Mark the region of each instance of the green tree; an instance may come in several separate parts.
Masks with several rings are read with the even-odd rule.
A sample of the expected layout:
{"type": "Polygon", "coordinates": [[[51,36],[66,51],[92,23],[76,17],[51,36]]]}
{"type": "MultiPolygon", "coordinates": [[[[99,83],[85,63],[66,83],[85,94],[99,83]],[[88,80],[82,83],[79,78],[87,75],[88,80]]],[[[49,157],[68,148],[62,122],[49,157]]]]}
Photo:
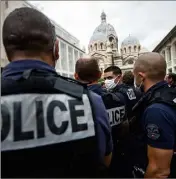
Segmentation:
{"type": "Polygon", "coordinates": [[[98,84],[99,82],[100,84],[104,82],[104,80],[105,79],[101,78],[98,80],[98,84]]]}

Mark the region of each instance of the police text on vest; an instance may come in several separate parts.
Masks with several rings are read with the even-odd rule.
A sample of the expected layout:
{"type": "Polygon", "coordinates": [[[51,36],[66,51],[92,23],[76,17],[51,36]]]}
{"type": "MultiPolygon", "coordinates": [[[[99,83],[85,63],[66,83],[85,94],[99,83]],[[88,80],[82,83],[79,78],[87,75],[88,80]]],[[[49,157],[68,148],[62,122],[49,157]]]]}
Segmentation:
{"type": "Polygon", "coordinates": [[[1,132],[2,150],[9,150],[39,146],[52,144],[81,139],[95,135],[94,124],[90,103],[87,95],[83,95],[83,100],[81,101],[63,94],[23,94],[17,95],[3,96],[1,100],[1,132]]]}
{"type": "Polygon", "coordinates": [[[110,124],[111,126],[118,125],[121,123],[123,118],[124,118],[125,112],[125,106],[121,106],[119,107],[118,107],[110,109],[107,110],[109,118],[110,124]]]}

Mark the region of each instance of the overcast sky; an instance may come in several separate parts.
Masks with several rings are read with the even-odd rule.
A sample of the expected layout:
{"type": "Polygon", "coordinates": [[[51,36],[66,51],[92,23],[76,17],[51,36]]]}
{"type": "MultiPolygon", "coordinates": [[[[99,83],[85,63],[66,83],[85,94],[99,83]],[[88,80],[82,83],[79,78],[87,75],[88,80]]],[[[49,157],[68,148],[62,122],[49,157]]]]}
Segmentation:
{"type": "Polygon", "coordinates": [[[121,46],[121,43],[129,34],[138,38],[142,46],[146,47],[147,49],[152,50],[163,38],[176,24],[176,1],[34,1],[31,3],[37,5],[48,17],[52,19],[60,25],[66,30],[79,39],[81,44],[87,48],[90,39],[95,29],[100,23],[100,16],[103,9],[107,16],[107,22],[114,26],[119,40],[119,46],[121,46]]]}

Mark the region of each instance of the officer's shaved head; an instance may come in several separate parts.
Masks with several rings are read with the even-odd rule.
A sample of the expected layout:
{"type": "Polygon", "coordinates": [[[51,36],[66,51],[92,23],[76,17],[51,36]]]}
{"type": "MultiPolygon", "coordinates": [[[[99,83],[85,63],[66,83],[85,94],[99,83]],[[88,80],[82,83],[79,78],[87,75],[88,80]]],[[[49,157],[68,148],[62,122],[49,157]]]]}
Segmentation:
{"type": "MultiPolygon", "coordinates": [[[[56,37],[55,28],[52,24],[49,18],[39,11],[35,9],[27,7],[21,7],[23,8],[18,8],[11,12],[6,18],[3,25],[2,31],[3,43],[9,60],[11,61],[22,56],[33,57],[40,57],[42,53],[46,55],[44,56],[49,56],[54,62],[52,63],[55,63],[55,59],[58,58],[58,42],[56,42],[56,37]],[[54,47],[55,44],[55,49],[54,47]]],[[[49,61],[48,59],[47,62],[49,61]]]]}
{"type": "Polygon", "coordinates": [[[97,81],[100,78],[101,74],[101,73],[99,69],[98,60],[97,58],[89,57],[84,57],[86,58],[81,58],[76,62],[75,69],[75,78],[82,81],[87,82],[91,82],[89,83],[97,81]]]}
{"type": "Polygon", "coordinates": [[[166,74],[166,62],[163,56],[158,53],[152,52],[148,52],[144,54],[140,56],[139,56],[138,60],[136,60],[134,67],[134,74],[138,74],[140,72],[144,73],[146,77],[146,78],[151,79],[149,80],[156,82],[154,81],[159,81],[164,80],[164,78],[166,74]]]}

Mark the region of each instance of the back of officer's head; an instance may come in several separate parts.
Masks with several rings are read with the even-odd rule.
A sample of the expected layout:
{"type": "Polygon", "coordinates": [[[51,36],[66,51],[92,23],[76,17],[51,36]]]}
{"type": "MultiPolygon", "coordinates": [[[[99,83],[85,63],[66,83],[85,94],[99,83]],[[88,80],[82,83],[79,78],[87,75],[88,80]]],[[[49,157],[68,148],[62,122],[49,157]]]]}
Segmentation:
{"type": "Polygon", "coordinates": [[[2,33],[3,33],[3,42],[6,52],[7,56],[9,60],[10,61],[28,58],[32,59],[39,58],[39,60],[43,60],[48,63],[54,66],[56,61],[58,58],[58,41],[56,41],[55,29],[54,27],[48,18],[42,13],[34,9],[26,7],[22,7],[24,8],[20,8],[16,9],[10,13],[4,21],[2,33]]]}
{"type": "Polygon", "coordinates": [[[134,76],[132,72],[131,71],[127,71],[123,74],[122,81],[123,83],[129,85],[134,85],[134,76]]]}
{"type": "Polygon", "coordinates": [[[86,58],[81,58],[77,60],[75,67],[75,79],[79,80],[83,82],[94,83],[92,82],[97,82],[100,77],[101,77],[101,73],[99,69],[98,60],[97,58],[89,57],[84,57],[86,58]]]}
{"type": "Polygon", "coordinates": [[[149,52],[139,56],[139,57],[136,61],[134,67],[134,74],[136,83],[142,83],[140,82],[147,83],[156,83],[164,80],[166,73],[166,62],[163,56],[158,53],[153,52],[149,52]]]}

